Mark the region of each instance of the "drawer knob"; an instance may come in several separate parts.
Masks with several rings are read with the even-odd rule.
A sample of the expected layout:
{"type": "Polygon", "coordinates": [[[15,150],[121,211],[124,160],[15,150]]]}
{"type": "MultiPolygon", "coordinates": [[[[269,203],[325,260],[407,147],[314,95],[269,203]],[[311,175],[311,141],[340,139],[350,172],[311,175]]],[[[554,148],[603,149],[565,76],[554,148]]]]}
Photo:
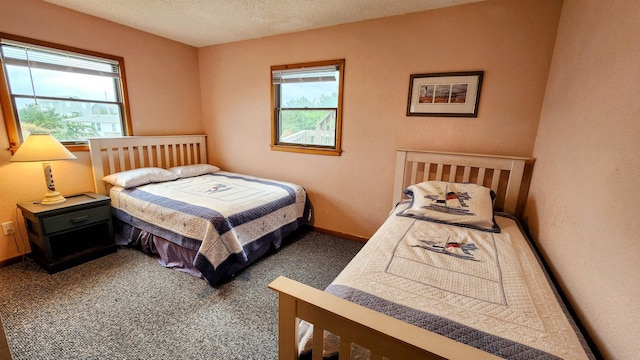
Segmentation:
{"type": "Polygon", "coordinates": [[[71,222],[75,224],[76,223],[80,223],[88,220],[89,216],[87,215],[83,215],[85,216],[74,217],[76,218],[71,218],[71,222]]]}

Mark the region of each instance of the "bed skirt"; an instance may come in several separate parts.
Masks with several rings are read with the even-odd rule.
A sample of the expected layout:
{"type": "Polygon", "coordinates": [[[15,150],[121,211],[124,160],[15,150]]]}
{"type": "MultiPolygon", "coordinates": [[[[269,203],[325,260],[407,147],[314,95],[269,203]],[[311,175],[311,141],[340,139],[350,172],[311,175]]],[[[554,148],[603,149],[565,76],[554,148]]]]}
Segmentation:
{"type": "Polygon", "coordinates": [[[303,216],[295,221],[271,232],[254,241],[243,246],[244,253],[247,258],[245,262],[242,255],[232,256],[215,268],[202,257],[197,256],[201,241],[196,239],[188,238],[135,218],[120,210],[112,208],[116,246],[131,247],[142,251],[155,257],[162,266],[191,274],[191,275],[205,279],[212,285],[219,285],[228,281],[239,271],[247,267],[259,259],[270,251],[279,249],[283,239],[299,228],[310,223],[311,213],[309,201],[307,200],[303,216]]]}

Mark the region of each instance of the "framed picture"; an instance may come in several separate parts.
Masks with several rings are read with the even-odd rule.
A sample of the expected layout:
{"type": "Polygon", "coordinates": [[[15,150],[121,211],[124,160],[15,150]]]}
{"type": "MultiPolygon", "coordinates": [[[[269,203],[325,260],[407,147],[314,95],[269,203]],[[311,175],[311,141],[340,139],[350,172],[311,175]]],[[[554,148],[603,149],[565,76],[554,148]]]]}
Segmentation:
{"type": "Polygon", "coordinates": [[[484,72],[479,70],[471,72],[462,72],[419,74],[410,74],[410,80],[407,110],[407,116],[477,117],[481,86],[484,72]]]}

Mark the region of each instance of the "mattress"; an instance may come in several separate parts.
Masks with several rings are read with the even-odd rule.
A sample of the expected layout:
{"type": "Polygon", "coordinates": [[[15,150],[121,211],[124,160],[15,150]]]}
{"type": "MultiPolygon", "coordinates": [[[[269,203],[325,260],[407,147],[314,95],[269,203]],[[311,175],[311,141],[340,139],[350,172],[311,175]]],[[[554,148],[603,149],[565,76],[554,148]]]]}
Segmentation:
{"type": "Polygon", "coordinates": [[[305,189],[295,184],[220,171],[215,173],[158,183],[154,183],[127,189],[116,186],[110,189],[111,202],[116,219],[134,228],[140,229],[194,252],[193,265],[210,284],[215,285],[229,278],[233,273],[254,261],[269,248],[279,248],[283,237],[290,233],[308,220],[308,207],[305,189]]]}
{"type": "MultiPolygon", "coordinates": [[[[396,210],[326,290],[330,293],[498,356],[511,359],[595,359],[583,336],[567,311],[525,234],[516,219],[506,214],[496,214],[495,219],[501,230],[499,234],[410,218],[396,216],[396,210]]],[[[301,358],[310,355],[312,326],[301,324],[301,358]]],[[[339,344],[337,338],[325,332],[324,358],[335,357],[339,344]]],[[[367,358],[366,350],[354,347],[354,358],[367,358]]]]}

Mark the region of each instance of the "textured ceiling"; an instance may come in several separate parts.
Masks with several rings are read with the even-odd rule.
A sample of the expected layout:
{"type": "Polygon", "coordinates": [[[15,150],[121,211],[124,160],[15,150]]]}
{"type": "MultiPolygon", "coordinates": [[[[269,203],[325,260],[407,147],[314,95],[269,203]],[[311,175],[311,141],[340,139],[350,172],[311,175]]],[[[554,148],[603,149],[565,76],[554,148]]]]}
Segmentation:
{"type": "Polygon", "coordinates": [[[134,28],[197,47],[205,46],[318,28],[341,24],[476,2],[484,0],[43,0],[47,2],[134,28]]]}

